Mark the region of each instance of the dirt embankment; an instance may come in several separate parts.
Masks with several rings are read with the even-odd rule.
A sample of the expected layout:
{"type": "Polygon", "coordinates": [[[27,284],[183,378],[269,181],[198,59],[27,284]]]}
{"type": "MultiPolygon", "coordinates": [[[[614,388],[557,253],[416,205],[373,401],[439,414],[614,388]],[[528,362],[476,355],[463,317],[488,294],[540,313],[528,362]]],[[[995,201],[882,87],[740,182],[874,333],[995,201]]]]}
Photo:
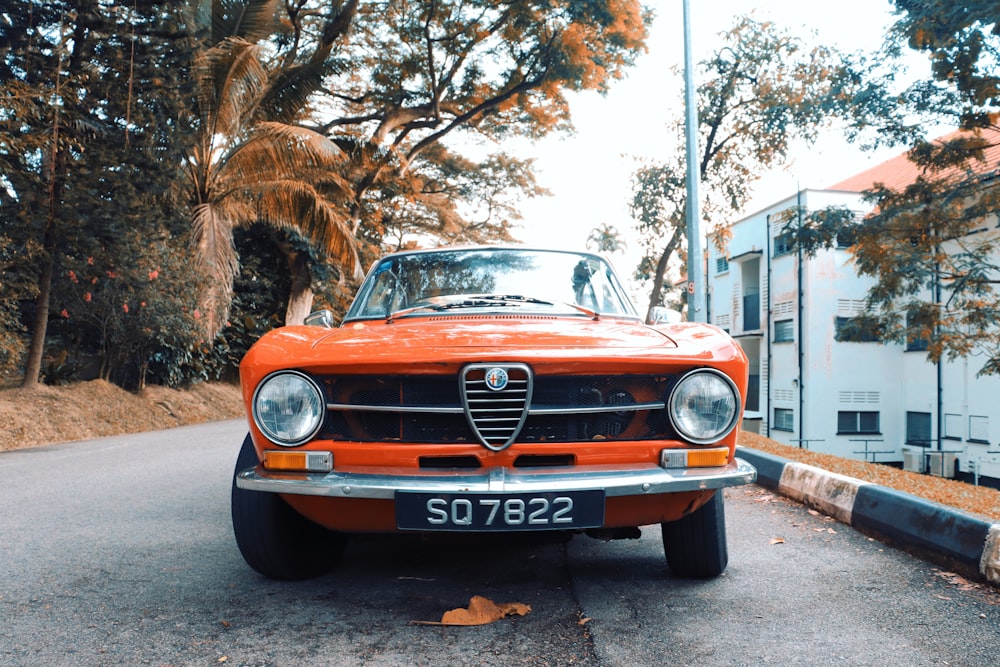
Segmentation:
{"type": "Polygon", "coordinates": [[[202,383],[182,391],[154,385],[134,394],[107,382],[95,380],[56,387],[41,385],[32,390],[16,389],[0,389],[0,451],[39,445],[162,429],[183,425],[241,417],[244,413],[239,387],[230,384],[202,383]]]}

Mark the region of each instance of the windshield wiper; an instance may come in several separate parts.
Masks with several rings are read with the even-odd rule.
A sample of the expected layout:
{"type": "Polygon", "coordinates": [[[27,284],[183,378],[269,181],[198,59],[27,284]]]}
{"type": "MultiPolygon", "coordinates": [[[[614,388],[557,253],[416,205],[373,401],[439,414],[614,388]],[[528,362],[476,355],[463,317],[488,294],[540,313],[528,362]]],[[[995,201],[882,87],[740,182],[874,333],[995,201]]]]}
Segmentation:
{"type": "MultiPolygon", "coordinates": [[[[491,295],[478,298],[519,303],[526,303],[544,305],[557,305],[555,302],[546,301],[541,299],[519,295],[491,295]]],[[[600,316],[598,312],[578,304],[567,302],[558,302],[558,305],[565,305],[578,311],[598,321],[600,316]]]]}
{"type": "MultiPolygon", "coordinates": [[[[390,323],[394,320],[416,312],[427,310],[438,312],[452,309],[471,308],[489,306],[514,306],[520,304],[531,304],[553,306],[557,303],[521,295],[477,295],[472,297],[458,301],[442,304],[422,304],[392,312],[386,318],[386,322],[390,323]]],[[[558,305],[563,305],[575,309],[597,321],[600,317],[598,312],[577,304],[566,302],[559,302],[558,305]]]]}
{"type": "Polygon", "coordinates": [[[478,295],[473,298],[480,300],[485,300],[491,302],[501,302],[526,303],[542,305],[556,305],[552,302],[532,297],[514,294],[508,295],[492,294],[494,295],[478,295]]]}
{"type": "Polygon", "coordinates": [[[590,317],[595,321],[600,319],[600,313],[594,310],[585,307],[578,304],[567,302],[561,302],[560,301],[561,305],[565,305],[574,309],[590,317]]]}
{"type": "Polygon", "coordinates": [[[427,310],[438,311],[444,309],[445,306],[434,304],[421,304],[391,312],[386,317],[386,323],[390,323],[395,319],[403,317],[412,313],[427,310]]]}
{"type": "Polygon", "coordinates": [[[438,312],[453,309],[469,308],[489,306],[509,306],[515,304],[498,301],[496,297],[476,297],[443,304],[421,304],[395,311],[386,316],[387,324],[393,320],[410,314],[416,312],[427,310],[438,312]]]}

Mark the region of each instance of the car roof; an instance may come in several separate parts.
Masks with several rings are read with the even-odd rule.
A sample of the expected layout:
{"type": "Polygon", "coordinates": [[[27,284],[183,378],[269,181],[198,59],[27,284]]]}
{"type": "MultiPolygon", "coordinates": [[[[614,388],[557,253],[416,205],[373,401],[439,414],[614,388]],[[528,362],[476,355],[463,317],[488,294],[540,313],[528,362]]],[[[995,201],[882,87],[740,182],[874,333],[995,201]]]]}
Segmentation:
{"type": "Polygon", "coordinates": [[[508,244],[469,244],[465,245],[443,246],[432,248],[425,248],[397,251],[383,255],[377,259],[376,263],[388,258],[445,252],[455,252],[481,250],[493,250],[510,251],[572,254],[597,258],[606,261],[601,256],[589,251],[560,248],[547,248],[524,245],[508,244]]]}

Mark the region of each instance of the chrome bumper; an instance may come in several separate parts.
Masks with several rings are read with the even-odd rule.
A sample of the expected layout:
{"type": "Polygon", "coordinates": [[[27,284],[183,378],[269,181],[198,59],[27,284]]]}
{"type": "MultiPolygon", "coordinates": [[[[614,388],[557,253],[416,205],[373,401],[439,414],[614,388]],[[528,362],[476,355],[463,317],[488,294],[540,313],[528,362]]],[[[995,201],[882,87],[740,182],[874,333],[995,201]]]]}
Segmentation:
{"type": "Polygon", "coordinates": [[[756,469],[744,460],[737,458],[725,467],[705,468],[665,469],[654,465],[625,469],[603,466],[575,468],[571,471],[553,469],[524,472],[503,468],[492,468],[481,474],[458,474],[436,471],[423,471],[418,475],[372,474],[345,473],[334,471],[327,473],[272,473],[259,466],[239,472],[236,476],[236,485],[242,489],[276,493],[364,499],[393,499],[397,491],[432,493],[533,493],[602,490],[607,497],[636,496],[715,489],[751,483],[756,480],[756,469]]]}

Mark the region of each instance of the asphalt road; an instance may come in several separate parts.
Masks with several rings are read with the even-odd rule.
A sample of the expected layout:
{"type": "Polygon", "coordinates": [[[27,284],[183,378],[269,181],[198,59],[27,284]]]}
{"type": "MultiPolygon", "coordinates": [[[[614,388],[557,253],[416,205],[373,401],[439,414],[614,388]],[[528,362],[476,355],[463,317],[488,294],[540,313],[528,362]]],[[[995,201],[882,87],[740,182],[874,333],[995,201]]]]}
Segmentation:
{"type": "Polygon", "coordinates": [[[598,666],[677,665],[943,665],[994,666],[1000,663],[1000,597],[995,589],[974,585],[755,486],[726,490],[731,564],[723,577],[709,581],[676,580],[667,575],[657,529],[645,528],[641,540],[606,543],[580,537],[566,543],[515,543],[470,539],[367,538],[353,542],[337,572],[311,582],[283,583],[264,580],[244,565],[231,534],[228,496],[232,468],[245,428],[234,421],[0,454],[0,665],[374,665],[575,665],[598,666]],[[478,627],[439,627],[412,623],[437,620],[448,609],[466,606],[473,595],[531,605],[530,613],[478,627]]]}

